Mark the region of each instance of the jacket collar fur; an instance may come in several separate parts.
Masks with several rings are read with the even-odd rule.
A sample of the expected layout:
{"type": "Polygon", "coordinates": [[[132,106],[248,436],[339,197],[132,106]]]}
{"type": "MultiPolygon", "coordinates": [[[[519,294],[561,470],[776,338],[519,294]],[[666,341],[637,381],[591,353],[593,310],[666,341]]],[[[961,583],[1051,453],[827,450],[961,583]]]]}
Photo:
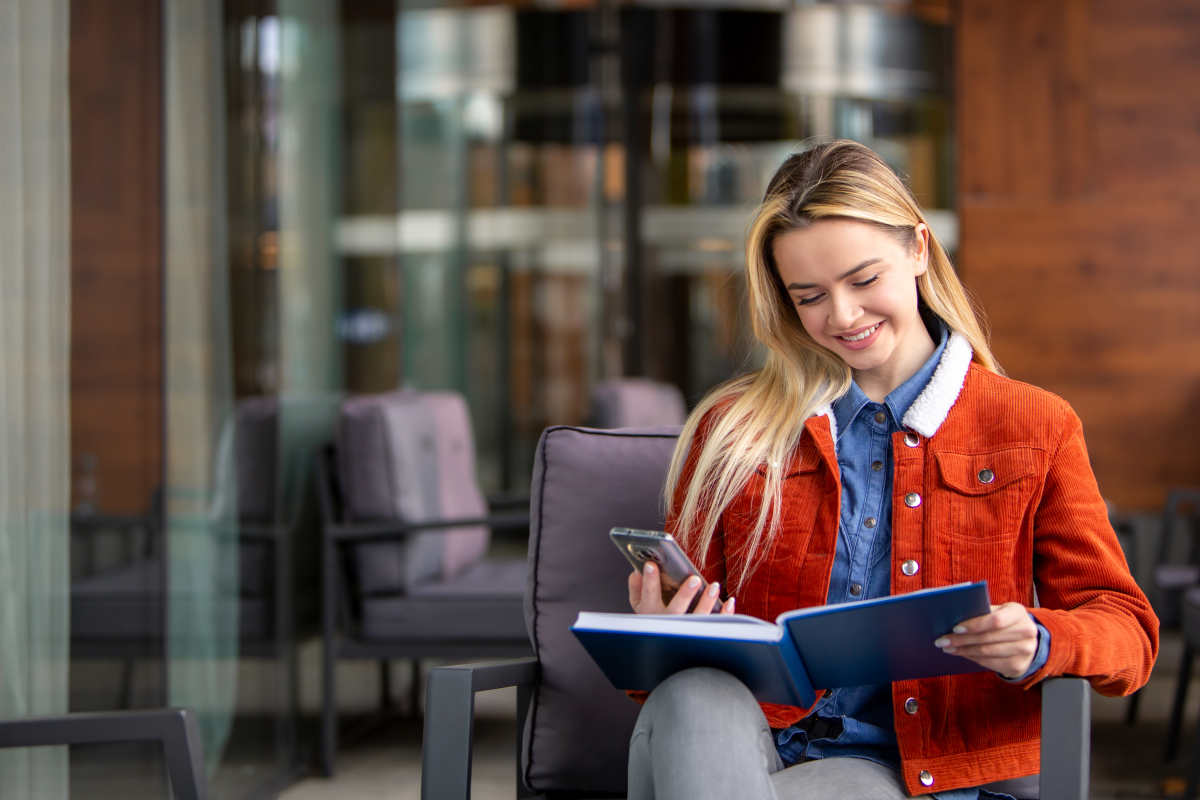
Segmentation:
{"type": "MultiPolygon", "coordinates": [[[[902,422],[908,428],[927,438],[932,437],[942,425],[962,390],[973,356],[973,348],[961,334],[952,331],[940,361],[925,389],[921,392],[905,414],[902,422]]],[[[827,416],[835,449],[838,436],[837,423],[830,404],[826,404],[817,409],[814,416],[827,416]]]]}

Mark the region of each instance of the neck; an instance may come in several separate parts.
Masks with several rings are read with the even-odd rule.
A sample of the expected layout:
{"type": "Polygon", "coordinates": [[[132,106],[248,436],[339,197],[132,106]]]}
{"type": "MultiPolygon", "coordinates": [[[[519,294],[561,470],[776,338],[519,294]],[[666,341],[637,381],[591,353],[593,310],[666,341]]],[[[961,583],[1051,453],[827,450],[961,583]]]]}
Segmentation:
{"type": "Polygon", "coordinates": [[[887,362],[877,367],[867,370],[854,370],[854,380],[865,395],[874,403],[882,403],[888,395],[920,370],[925,363],[936,350],[936,346],[923,324],[917,323],[905,347],[899,348],[887,362]]]}

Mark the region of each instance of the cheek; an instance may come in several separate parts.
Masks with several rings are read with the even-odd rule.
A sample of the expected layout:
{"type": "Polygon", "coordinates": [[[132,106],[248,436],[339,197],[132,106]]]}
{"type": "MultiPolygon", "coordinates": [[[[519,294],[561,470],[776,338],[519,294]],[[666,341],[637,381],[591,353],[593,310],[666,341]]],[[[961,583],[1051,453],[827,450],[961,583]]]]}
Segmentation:
{"type": "Polygon", "coordinates": [[[796,312],[801,323],[804,328],[809,334],[815,338],[819,338],[824,326],[824,317],[817,309],[805,307],[796,307],[796,312]]]}

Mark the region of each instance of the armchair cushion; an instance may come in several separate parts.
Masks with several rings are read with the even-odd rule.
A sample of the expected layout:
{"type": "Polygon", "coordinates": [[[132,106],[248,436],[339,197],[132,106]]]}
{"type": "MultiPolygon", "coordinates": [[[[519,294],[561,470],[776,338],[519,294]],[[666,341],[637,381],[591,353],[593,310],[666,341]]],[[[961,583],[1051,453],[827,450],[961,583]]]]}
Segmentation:
{"type": "Polygon", "coordinates": [[[541,668],[523,744],[522,770],[526,785],[538,792],[563,791],[625,794],[629,739],[640,708],[612,686],[568,630],[579,611],[629,612],[626,581],[631,568],[608,538],[613,526],[662,530],[664,515],[660,497],[671,455],[681,429],[677,427],[606,430],[554,426],[544,432],[536,452],[531,503],[531,531],[525,619],[541,668]]]}
{"type": "MultiPolygon", "coordinates": [[[[352,398],[342,405],[338,426],[338,471],[347,521],[400,521],[412,523],[459,517],[486,517],[488,506],[476,483],[474,473],[474,449],[470,419],[464,399],[456,393],[423,393],[403,391],[352,398]]],[[[474,527],[416,534],[402,543],[361,544],[353,549],[352,559],[359,591],[365,596],[401,594],[425,582],[454,577],[478,561],[487,547],[490,533],[486,527],[474,527]]]]}

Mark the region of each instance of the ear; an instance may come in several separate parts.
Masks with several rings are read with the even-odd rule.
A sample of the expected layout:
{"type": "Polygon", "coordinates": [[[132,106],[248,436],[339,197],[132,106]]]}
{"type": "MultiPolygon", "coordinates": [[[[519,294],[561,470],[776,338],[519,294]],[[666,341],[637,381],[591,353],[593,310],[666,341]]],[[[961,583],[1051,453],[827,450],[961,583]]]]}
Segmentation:
{"type": "Polygon", "coordinates": [[[928,226],[924,223],[919,223],[914,229],[913,256],[916,262],[915,267],[914,278],[924,274],[928,270],[930,247],[930,232],[928,226]]]}

